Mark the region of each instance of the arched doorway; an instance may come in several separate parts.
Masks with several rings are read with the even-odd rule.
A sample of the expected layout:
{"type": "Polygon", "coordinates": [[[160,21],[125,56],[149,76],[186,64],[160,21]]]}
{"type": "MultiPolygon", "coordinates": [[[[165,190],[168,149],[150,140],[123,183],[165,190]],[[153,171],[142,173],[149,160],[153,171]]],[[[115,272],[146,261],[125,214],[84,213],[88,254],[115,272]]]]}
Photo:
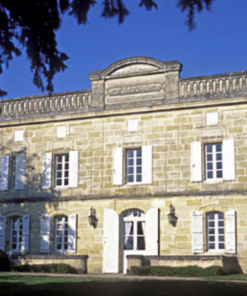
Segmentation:
{"type": "Polygon", "coordinates": [[[122,238],[121,240],[122,244],[122,269],[123,273],[127,273],[127,260],[126,255],[144,255],[146,252],[146,214],[142,210],[136,209],[132,209],[123,213],[122,220],[122,232],[121,230],[122,238]]]}

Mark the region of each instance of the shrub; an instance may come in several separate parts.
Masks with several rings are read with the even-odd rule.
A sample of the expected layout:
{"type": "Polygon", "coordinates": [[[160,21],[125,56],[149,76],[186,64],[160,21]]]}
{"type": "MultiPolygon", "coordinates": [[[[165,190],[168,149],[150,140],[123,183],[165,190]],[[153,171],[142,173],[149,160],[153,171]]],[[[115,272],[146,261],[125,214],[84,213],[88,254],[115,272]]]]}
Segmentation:
{"type": "Polygon", "coordinates": [[[78,271],[70,265],[61,263],[62,264],[55,264],[31,265],[26,264],[24,265],[18,265],[12,266],[11,271],[20,272],[36,272],[55,273],[78,273],[78,271]]]}
{"type": "Polygon", "coordinates": [[[8,256],[4,251],[0,250],[0,271],[9,271],[10,269],[10,261],[8,256]]]}
{"type": "Polygon", "coordinates": [[[216,276],[224,275],[222,267],[218,266],[212,266],[207,268],[203,268],[196,266],[177,267],[161,266],[148,266],[140,267],[133,266],[131,269],[130,274],[135,275],[141,275],[162,276],[169,276],[190,277],[199,277],[216,276]]]}

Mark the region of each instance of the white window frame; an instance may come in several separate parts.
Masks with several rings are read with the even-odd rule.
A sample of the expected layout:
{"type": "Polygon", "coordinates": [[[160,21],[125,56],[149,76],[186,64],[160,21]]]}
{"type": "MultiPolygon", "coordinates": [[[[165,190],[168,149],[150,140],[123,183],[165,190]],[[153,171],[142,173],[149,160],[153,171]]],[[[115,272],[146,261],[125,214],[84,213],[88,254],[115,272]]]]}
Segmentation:
{"type": "Polygon", "coordinates": [[[126,172],[125,174],[126,178],[126,182],[127,186],[129,184],[133,185],[134,184],[142,184],[143,182],[142,168],[143,164],[142,155],[142,148],[135,148],[133,149],[126,149],[126,158],[125,156],[126,163],[125,168],[126,166],[126,172]],[[128,162],[129,159],[128,154],[131,151],[133,151],[133,158],[130,159],[133,159],[133,165],[129,165],[128,162]],[[133,181],[128,181],[128,177],[129,175],[133,175],[134,179],[133,177],[133,181]],[[128,169],[132,168],[133,166],[133,174],[132,173],[128,173],[128,169]],[[137,156],[137,151],[141,151],[141,156],[137,156]],[[140,159],[141,159],[141,164],[138,164],[137,166],[137,160],[140,159]],[[141,166],[141,173],[137,173],[137,169],[140,168],[141,166]],[[139,181],[137,180],[137,176],[141,176],[141,180],[139,181]]]}
{"type": "Polygon", "coordinates": [[[16,156],[14,156],[12,157],[11,168],[11,188],[14,189],[15,189],[16,173],[16,156]]]}
{"type": "Polygon", "coordinates": [[[22,217],[15,217],[11,219],[11,245],[10,247],[11,251],[16,251],[20,252],[22,250],[23,238],[23,222],[22,217]],[[13,229],[14,223],[16,223],[17,229],[15,230],[13,229]],[[13,235],[13,231],[17,231],[17,232],[15,236],[13,235]],[[13,238],[16,237],[16,242],[13,242],[13,238]],[[15,243],[16,244],[16,248],[13,248],[13,244],[15,243]]]}
{"type": "Polygon", "coordinates": [[[68,244],[69,234],[69,221],[68,216],[58,216],[56,217],[55,218],[55,251],[58,252],[68,252],[68,248],[69,242],[68,244]],[[58,249],[58,245],[61,244],[61,249],[58,249]],[[58,229],[58,225],[61,225],[61,229],[58,229]],[[61,235],[58,235],[58,231],[61,231],[61,235]],[[58,242],[58,238],[61,238],[61,242],[58,242]],[[67,248],[65,248],[65,245],[67,245],[67,248]],[[65,233],[67,230],[67,234],[65,233]],[[60,220],[61,218],[61,221],[57,221],[60,220]]]}
{"type": "Polygon", "coordinates": [[[205,180],[208,181],[218,181],[223,180],[223,147],[222,143],[218,142],[220,143],[208,143],[204,145],[204,158],[205,170],[204,168],[205,174],[205,180]],[[208,153],[207,151],[207,147],[210,145],[212,145],[212,153],[208,153]],[[216,151],[216,145],[220,145],[219,144],[221,145],[221,151],[219,152],[216,151]],[[208,172],[212,170],[213,176],[212,178],[208,178],[208,172]],[[218,154],[221,153],[221,160],[217,160],[216,158],[216,154],[218,154]],[[221,171],[222,172],[222,176],[221,177],[217,177],[217,171],[221,171]],[[209,162],[212,163],[212,169],[208,170],[208,166],[209,162]],[[221,169],[217,169],[217,163],[220,163],[221,161],[221,169]],[[207,160],[209,154],[212,154],[212,160],[207,160]]]}
{"type": "Polygon", "coordinates": [[[207,243],[207,251],[210,252],[224,253],[226,248],[225,241],[225,217],[224,213],[220,212],[210,212],[206,214],[206,219],[207,243]],[[215,248],[209,248],[209,245],[210,243],[215,244],[215,248]],[[212,220],[209,219],[210,213],[211,215],[213,214],[214,215],[214,219],[212,220]],[[212,229],[214,229],[214,234],[210,234],[209,231],[212,229]],[[224,246],[224,248],[219,248],[219,244],[222,243],[224,246]],[[210,221],[211,222],[214,222],[214,226],[209,226],[210,221]],[[219,218],[219,214],[223,214],[223,218],[221,219],[219,218]],[[210,237],[214,237],[215,239],[214,241],[210,241],[210,237]],[[223,226],[219,226],[219,222],[223,222],[223,226]],[[220,228],[221,229],[223,229],[223,233],[219,233],[220,228]],[[224,240],[220,241],[219,238],[219,237],[223,237],[224,240]]]}
{"type": "Polygon", "coordinates": [[[55,187],[58,188],[65,188],[69,187],[69,172],[69,153],[64,153],[66,154],[59,154],[55,155],[55,187]],[[61,157],[62,157],[62,159],[61,163],[62,167],[61,170],[58,170],[58,164],[61,164],[59,163],[58,162],[58,158],[61,157]],[[61,173],[61,177],[58,178],[57,175],[60,171],[61,173]],[[62,181],[60,185],[58,185],[58,179],[62,179],[60,180],[62,181]],[[66,171],[68,172],[68,176],[65,177],[65,173],[66,171]],[[68,164],[68,168],[66,169],[65,170],[65,165],[68,164]],[[65,179],[67,179],[67,182],[68,184],[65,184],[65,179]],[[66,162],[66,156],[68,156],[68,160],[66,162]]]}

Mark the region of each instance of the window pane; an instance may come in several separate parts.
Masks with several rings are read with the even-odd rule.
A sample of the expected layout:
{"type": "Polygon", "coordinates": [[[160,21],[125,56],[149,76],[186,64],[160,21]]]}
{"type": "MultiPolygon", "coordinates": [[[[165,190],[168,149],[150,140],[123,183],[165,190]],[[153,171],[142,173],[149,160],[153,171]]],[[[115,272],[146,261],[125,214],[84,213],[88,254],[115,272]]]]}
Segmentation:
{"type": "Polygon", "coordinates": [[[207,174],[207,178],[210,179],[214,178],[213,177],[213,173],[212,172],[208,172],[207,174]]]}
{"type": "Polygon", "coordinates": [[[219,234],[224,234],[224,228],[219,228],[219,234]]]}
{"type": "Polygon", "coordinates": [[[124,237],[124,250],[133,250],[133,237],[124,237]]]}
{"type": "Polygon", "coordinates": [[[224,242],[224,236],[219,236],[219,240],[220,242],[224,242]]]}
{"type": "Polygon", "coordinates": [[[213,145],[209,144],[207,146],[206,144],[207,150],[207,152],[212,152],[212,146],[213,145]]]}
{"type": "Polygon", "coordinates": [[[220,221],[218,222],[218,226],[219,226],[223,227],[224,225],[224,221],[220,221]]]}
{"type": "Polygon", "coordinates": [[[213,168],[213,163],[207,163],[207,168],[208,170],[212,170],[213,168]]]}
{"type": "Polygon", "coordinates": [[[62,172],[57,172],[57,178],[61,178],[62,176],[62,172]]]}
{"type": "Polygon", "coordinates": [[[69,163],[66,163],[65,166],[65,170],[68,170],[69,168],[69,163]]]}
{"type": "Polygon", "coordinates": [[[128,167],[127,170],[127,174],[133,174],[134,170],[134,168],[132,167],[128,167]]]}
{"type": "Polygon", "coordinates": [[[138,158],[136,164],[139,165],[143,164],[142,163],[142,159],[140,158],[139,160],[138,158]]]}
{"type": "Polygon", "coordinates": [[[218,169],[222,169],[222,162],[217,162],[217,164],[216,168],[218,169]]]}
{"type": "Polygon", "coordinates": [[[134,160],[132,159],[128,159],[127,164],[129,166],[133,166],[134,162],[134,160]]]}
{"type": "Polygon", "coordinates": [[[133,158],[134,152],[133,150],[127,150],[127,157],[129,158],[133,158]]]}
{"type": "Polygon", "coordinates": [[[222,151],[222,145],[220,144],[216,144],[216,151],[218,152],[222,151]]]}
{"type": "Polygon", "coordinates": [[[216,160],[222,160],[222,154],[221,153],[217,153],[216,156],[216,160]]]}
{"type": "Polygon", "coordinates": [[[137,235],[144,235],[145,231],[145,222],[137,222],[137,235]]]}
{"type": "Polygon", "coordinates": [[[62,185],[62,183],[61,179],[58,179],[57,181],[57,185],[60,186],[62,185]]]}
{"type": "Polygon", "coordinates": [[[217,171],[217,178],[222,178],[222,171],[217,171]]]}
{"type": "Polygon", "coordinates": [[[209,227],[214,227],[215,226],[215,222],[211,221],[213,222],[209,222],[209,227]]]}
{"type": "Polygon", "coordinates": [[[224,249],[225,248],[224,243],[219,243],[219,249],[224,249]]]}
{"type": "Polygon", "coordinates": [[[224,214],[222,213],[218,213],[219,220],[220,219],[224,219],[224,214]]]}
{"type": "Polygon", "coordinates": [[[215,244],[214,243],[210,243],[209,245],[209,249],[215,249],[215,244]]]}
{"type": "Polygon", "coordinates": [[[62,162],[62,156],[60,155],[58,156],[57,157],[57,162],[62,162]]]}
{"type": "Polygon", "coordinates": [[[69,183],[69,179],[65,179],[64,181],[64,185],[68,185],[69,183]]]}
{"type": "Polygon", "coordinates": [[[215,216],[215,214],[214,213],[210,213],[208,216],[210,220],[214,220],[215,216]]]}
{"type": "Polygon", "coordinates": [[[134,176],[132,175],[128,175],[127,178],[127,182],[129,183],[134,182],[134,176]]]}
{"type": "Polygon", "coordinates": [[[68,177],[69,175],[69,171],[65,171],[65,177],[68,177]]]}
{"type": "Polygon", "coordinates": [[[124,222],[124,235],[126,236],[133,235],[133,222],[124,222]]]}
{"type": "Polygon", "coordinates": [[[136,177],[136,181],[139,182],[143,181],[142,180],[142,175],[137,175],[136,177]]]}
{"type": "Polygon", "coordinates": [[[207,154],[207,161],[212,161],[213,159],[213,155],[211,154],[207,154]]]}
{"type": "Polygon", "coordinates": [[[58,164],[57,166],[57,170],[61,170],[62,168],[62,164],[58,164]]]}
{"type": "Polygon", "coordinates": [[[215,241],[215,237],[213,236],[209,236],[209,240],[210,242],[214,242],[215,241]]]}
{"type": "Polygon", "coordinates": [[[145,238],[143,237],[137,237],[137,249],[140,250],[145,250],[145,238]]]}
{"type": "Polygon", "coordinates": [[[65,161],[68,162],[69,160],[69,154],[66,154],[65,157],[65,161]]]}
{"type": "Polygon", "coordinates": [[[138,167],[137,168],[137,173],[142,173],[142,167],[140,166],[138,167]]]}
{"type": "Polygon", "coordinates": [[[137,157],[141,157],[142,156],[141,149],[137,149],[137,157]]]}
{"type": "Polygon", "coordinates": [[[210,228],[209,230],[209,234],[215,234],[215,229],[214,228],[210,228]]]}

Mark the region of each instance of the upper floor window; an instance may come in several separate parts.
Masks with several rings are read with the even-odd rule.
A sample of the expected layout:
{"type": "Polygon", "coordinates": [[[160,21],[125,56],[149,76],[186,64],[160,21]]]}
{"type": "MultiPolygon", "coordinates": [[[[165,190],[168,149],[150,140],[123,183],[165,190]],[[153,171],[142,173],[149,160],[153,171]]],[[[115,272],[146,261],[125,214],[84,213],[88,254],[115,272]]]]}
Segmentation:
{"type": "Polygon", "coordinates": [[[139,147],[139,149],[131,149],[126,151],[126,180],[128,184],[131,183],[141,183],[142,181],[142,151],[139,147]]]}
{"type": "Polygon", "coordinates": [[[66,154],[56,155],[55,158],[55,186],[58,187],[65,187],[69,186],[69,155],[68,153],[66,154]]]}
{"type": "Polygon", "coordinates": [[[219,212],[212,212],[207,215],[207,247],[208,251],[221,251],[225,249],[225,245],[224,224],[224,214],[219,212]]]}
{"type": "Polygon", "coordinates": [[[223,178],[223,174],[222,155],[222,145],[221,143],[218,143],[214,144],[206,144],[205,147],[205,172],[206,180],[212,180],[219,179],[223,178]]]}

